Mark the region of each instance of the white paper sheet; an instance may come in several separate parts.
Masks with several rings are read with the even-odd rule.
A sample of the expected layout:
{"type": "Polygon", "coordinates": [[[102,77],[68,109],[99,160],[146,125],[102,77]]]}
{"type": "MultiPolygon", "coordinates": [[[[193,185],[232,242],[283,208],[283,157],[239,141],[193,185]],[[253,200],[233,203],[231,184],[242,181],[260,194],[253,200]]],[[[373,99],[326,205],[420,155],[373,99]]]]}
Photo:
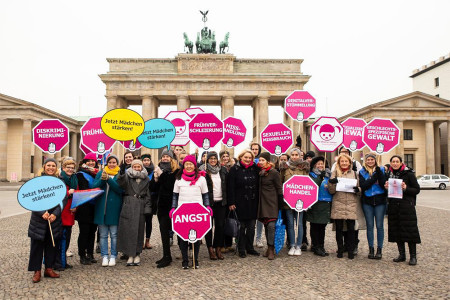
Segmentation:
{"type": "Polygon", "coordinates": [[[357,179],[344,178],[338,177],[338,182],[336,186],[336,191],[345,192],[349,192],[354,193],[354,189],[353,189],[357,184],[357,179]]]}

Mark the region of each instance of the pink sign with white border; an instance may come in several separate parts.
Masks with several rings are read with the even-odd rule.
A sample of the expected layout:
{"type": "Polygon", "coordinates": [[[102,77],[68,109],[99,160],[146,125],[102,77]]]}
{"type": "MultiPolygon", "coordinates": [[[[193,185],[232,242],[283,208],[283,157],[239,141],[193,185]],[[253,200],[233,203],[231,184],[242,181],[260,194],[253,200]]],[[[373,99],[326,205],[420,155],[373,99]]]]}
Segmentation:
{"type": "Polygon", "coordinates": [[[80,130],[81,134],[81,141],[82,145],[91,151],[89,152],[94,152],[98,154],[102,154],[106,151],[110,150],[113,146],[117,140],[111,138],[104,133],[101,128],[101,121],[102,117],[98,117],[96,118],[91,118],[82,126],[80,130]]]}
{"type": "Polygon", "coordinates": [[[128,150],[133,151],[140,149],[142,146],[142,144],[136,138],[136,144],[134,144],[132,140],[128,141],[120,141],[120,143],[124,148],[128,150]]]}
{"type": "Polygon", "coordinates": [[[314,122],[310,129],[310,133],[311,141],[314,145],[319,151],[328,152],[333,152],[342,144],[343,140],[343,127],[336,118],[332,117],[321,117],[315,122],[314,122]]]}
{"type": "Polygon", "coordinates": [[[363,140],[370,150],[375,152],[379,154],[387,153],[397,146],[399,144],[400,136],[400,131],[396,124],[390,119],[375,118],[370,121],[364,128],[363,136],[363,140]]]}
{"type": "Polygon", "coordinates": [[[55,119],[44,119],[37,124],[33,129],[33,143],[38,147],[44,152],[52,154],[56,152],[60,152],[69,142],[69,131],[68,127],[59,120],[55,119]]]}
{"type": "Polygon", "coordinates": [[[363,140],[363,132],[364,128],[367,124],[363,119],[357,118],[347,118],[342,124],[344,130],[344,134],[343,143],[344,147],[351,151],[355,151],[360,150],[364,148],[365,144],[363,140]]]}
{"type": "Polygon", "coordinates": [[[182,239],[189,242],[194,243],[197,241],[202,239],[211,228],[211,218],[210,213],[206,207],[199,203],[183,203],[174,211],[171,219],[173,231],[182,239]]]}
{"type": "Polygon", "coordinates": [[[195,116],[189,123],[189,137],[192,142],[205,150],[207,150],[214,146],[223,139],[223,124],[221,120],[217,118],[214,114],[210,113],[200,113],[195,116]]]}
{"type": "Polygon", "coordinates": [[[318,201],[318,191],[319,189],[317,185],[309,176],[301,175],[294,175],[283,184],[283,194],[284,200],[290,208],[300,212],[308,209],[314,204],[318,201]]]}
{"type": "Polygon", "coordinates": [[[316,110],[316,102],[315,98],[311,96],[309,92],[301,90],[295,90],[287,97],[285,99],[284,105],[285,111],[291,118],[298,121],[302,121],[309,118],[316,110]]]}
{"type": "Polygon", "coordinates": [[[230,148],[238,145],[244,141],[245,139],[246,131],[247,131],[245,126],[241,120],[233,117],[228,117],[223,121],[224,127],[224,137],[222,141],[223,144],[230,148]]]}
{"type": "Polygon", "coordinates": [[[281,156],[281,154],[285,153],[293,143],[293,137],[291,129],[285,125],[281,123],[277,123],[275,124],[268,124],[260,134],[261,140],[261,144],[268,152],[277,156],[281,156]]]}
{"type": "Polygon", "coordinates": [[[171,144],[173,146],[184,146],[190,143],[188,126],[189,122],[192,118],[186,111],[171,111],[163,118],[172,122],[175,128],[175,137],[171,144]]]}

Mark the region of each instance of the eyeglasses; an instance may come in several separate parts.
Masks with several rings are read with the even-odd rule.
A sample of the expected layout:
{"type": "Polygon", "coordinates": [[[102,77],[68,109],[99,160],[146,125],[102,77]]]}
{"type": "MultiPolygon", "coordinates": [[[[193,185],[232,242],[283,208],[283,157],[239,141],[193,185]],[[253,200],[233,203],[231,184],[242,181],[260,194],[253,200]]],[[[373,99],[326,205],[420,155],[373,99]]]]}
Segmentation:
{"type": "Polygon", "coordinates": [[[65,169],[74,170],[76,168],[72,167],[65,167],[65,169]]]}

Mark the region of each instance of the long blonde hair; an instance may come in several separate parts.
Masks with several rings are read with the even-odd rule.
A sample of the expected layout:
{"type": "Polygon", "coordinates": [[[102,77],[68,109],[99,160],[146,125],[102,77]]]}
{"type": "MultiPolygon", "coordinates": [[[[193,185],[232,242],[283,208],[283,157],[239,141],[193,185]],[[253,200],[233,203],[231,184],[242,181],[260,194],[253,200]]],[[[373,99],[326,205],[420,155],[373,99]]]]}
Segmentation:
{"type": "Polygon", "coordinates": [[[241,151],[238,156],[238,160],[241,161],[242,157],[247,153],[251,154],[252,158],[253,161],[255,158],[254,154],[253,153],[250,149],[245,149],[241,151]]]}
{"type": "Polygon", "coordinates": [[[336,170],[337,176],[335,177],[342,177],[343,173],[344,174],[340,166],[340,163],[341,159],[346,159],[349,161],[350,165],[349,164],[349,169],[347,172],[351,171],[352,167],[352,163],[353,161],[351,157],[348,154],[342,153],[338,156],[336,164],[336,170]]]}
{"type": "Polygon", "coordinates": [[[375,169],[378,165],[376,157],[376,154],[371,152],[367,154],[366,155],[366,156],[363,163],[363,166],[367,171],[370,175],[371,177],[375,169]],[[373,156],[375,156],[374,161],[375,159],[375,165],[372,167],[370,167],[366,165],[366,161],[368,157],[372,157],[373,156]],[[369,156],[367,155],[371,154],[371,156],[369,156]]]}

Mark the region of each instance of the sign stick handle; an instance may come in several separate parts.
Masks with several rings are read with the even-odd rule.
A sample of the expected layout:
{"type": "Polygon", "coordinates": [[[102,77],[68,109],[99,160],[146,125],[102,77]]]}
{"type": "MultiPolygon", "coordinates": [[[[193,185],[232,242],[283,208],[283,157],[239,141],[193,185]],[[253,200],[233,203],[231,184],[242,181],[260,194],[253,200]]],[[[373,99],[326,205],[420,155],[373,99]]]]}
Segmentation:
{"type": "Polygon", "coordinates": [[[193,261],[193,267],[195,270],[195,243],[192,243],[192,247],[193,261]]]}
{"type": "MultiPolygon", "coordinates": [[[[48,220],[49,228],[51,235],[53,246],[54,248],[55,246],[54,238],[53,236],[51,224],[49,218],[48,220]]],[[[48,211],[47,212],[48,214],[48,211]]]]}

